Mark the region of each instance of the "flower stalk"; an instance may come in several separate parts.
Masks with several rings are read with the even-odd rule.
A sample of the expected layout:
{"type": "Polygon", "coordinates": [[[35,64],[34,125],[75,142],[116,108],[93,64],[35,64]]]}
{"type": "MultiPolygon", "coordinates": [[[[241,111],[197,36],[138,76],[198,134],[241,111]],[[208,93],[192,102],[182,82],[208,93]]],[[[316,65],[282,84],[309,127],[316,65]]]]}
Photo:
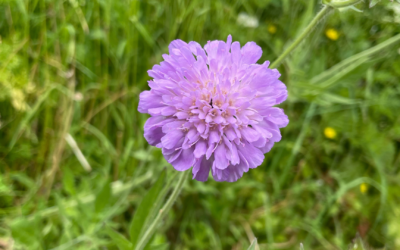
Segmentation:
{"type": "Polygon", "coordinates": [[[309,35],[319,22],[321,20],[328,14],[330,10],[337,8],[341,8],[351,6],[358,3],[362,1],[363,0],[350,0],[340,1],[324,0],[323,2],[325,5],[321,10],[314,18],[310,23],[305,29],[287,49],[271,64],[270,68],[276,68],[292,51],[296,49],[303,40],[309,35]]]}
{"type": "Polygon", "coordinates": [[[314,18],[305,29],[296,39],[276,60],[271,64],[270,68],[275,68],[295,49],[296,49],[303,40],[308,35],[309,35],[323,17],[328,14],[332,7],[325,5],[321,10],[314,18]]]}

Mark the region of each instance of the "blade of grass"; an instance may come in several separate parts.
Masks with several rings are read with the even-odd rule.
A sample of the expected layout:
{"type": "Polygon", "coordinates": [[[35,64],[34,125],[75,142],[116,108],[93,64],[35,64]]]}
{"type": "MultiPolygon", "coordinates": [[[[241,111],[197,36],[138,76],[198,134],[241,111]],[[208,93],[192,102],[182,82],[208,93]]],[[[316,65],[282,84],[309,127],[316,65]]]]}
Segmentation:
{"type": "Polygon", "coordinates": [[[293,165],[295,158],[297,155],[300,149],[307,132],[307,128],[309,128],[309,124],[315,112],[316,107],[316,103],[311,103],[305,116],[299,135],[296,140],[295,145],[294,145],[289,159],[287,164],[283,170],[279,180],[280,186],[281,188],[284,183],[285,182],[290,169],[293,165]]]}
{"type": "Polygon", "coordinates": [[[145,227],[144,227],[146,220],[150,213],[152,207],[156,201],[159,195],[163,188],[165,180],[166,173],[164,169],[158,179],[144,197],[137,209],[134,215],[130,225],[129,231],[131,243],[135,246],[140,236],[144,233],[145,227]]]}
{"type": "Polygon", "coordinates": [[[397,35],[369,49],[365,50],[362,52],[352,56],[342,61],[329,69],[318,75],[314,77],[309,81],[312,83],[316,83],[320,82],[324,79],[327,79],[333,77],[340,71],[344,68],[356,62],[372,55],[380,51],[385,48],[390,46],[400,41],[400,34],[397,35]]]}
{"type": "Polygon", "coordinates": [[[147,244],[150,239],[153,235],[156,230],[158,225],[160,222],[169,211],[175,202],[183,187],[188,175],[189,171],[188,170],[181,173],[177,184],[175,187],[173,192],[167,201],[164,205],[160,210],[156,217],[142,237],[139,240],[136,246],[135,250],[142,250],[147,244]]]}
{"type": "Polygon", "coordinates": [[[249,250],[258,250],[259,248],[257,242],[257,238],[254,238],[254,239],[248,249],[249,250]]]}
{"type": "Polygon", "coordinates": [[[65,137],[65,139],[71,148],[78,160],[81,164],[85,171],[89,172],[92,170],[90,165],[81,151],[73,137],[68,133],[65,137]]]}
{"type": "Polygon", "coordinates": [[[8,149],[10,151],[12,150],[15,145],[15,144],[30,120],[31,120],[38,111],[40,107],[47,99],[49,95],[55,88],[56,87],[52,87],[47,90],[46,90],[44,94],[40,96],[31,110],[27,112],[25,116],[21,122],[20,123],[9,144],[8,149]]]}
{"type": "Polygon", "coordinates": [[[123,236],[123,235],[109,227],[110,226],[106,226],[106,232],[107,234],[118,247],[121,250],[131,250],[133,247],[132,243],[123,236]]]}

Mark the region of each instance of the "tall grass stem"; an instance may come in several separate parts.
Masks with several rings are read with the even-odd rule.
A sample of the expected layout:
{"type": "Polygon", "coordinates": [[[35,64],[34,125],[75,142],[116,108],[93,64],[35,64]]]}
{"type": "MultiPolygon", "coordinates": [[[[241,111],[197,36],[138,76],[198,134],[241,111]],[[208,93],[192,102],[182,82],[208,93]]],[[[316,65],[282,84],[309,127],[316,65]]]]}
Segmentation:
{"type": "Polygon", "coordinates": [[[276,60],[271,64],[270,68],[276,68],[293,50],[297,48],[307,35],[309,35],[323,17],[328,14],[332,7],[325,5],[321,10],[314,18],[305,29],[296,39],[276,60]]]}

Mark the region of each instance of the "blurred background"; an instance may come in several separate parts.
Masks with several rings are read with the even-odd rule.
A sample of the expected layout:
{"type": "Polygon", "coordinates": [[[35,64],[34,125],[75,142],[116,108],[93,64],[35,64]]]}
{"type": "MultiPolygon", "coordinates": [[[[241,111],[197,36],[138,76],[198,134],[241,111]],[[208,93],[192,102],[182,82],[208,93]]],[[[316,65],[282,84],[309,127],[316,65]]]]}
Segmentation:
{"type": "MultiPolygon", "coordinates": [[[[143,126],[148,116],[137,112],[139,92],[147,89],[147,71],[162,60],[162,54],[168,53],[168,44],[173,40],[196,41],[203,45],[209,40],[225,40],[229,34],[243,45],[253,40],[263,48],[263,55],[259,62],[274,61],[322,7],[320,1],[302,0],[190,0],[140,0],[0,0],[0,249],[122,249],[118,237],[129,238],[130,223],[142,199],[165,167],[167,178],[176,172],[164,159],[159,149],[149,146],[143,137],[143,126]]],[[[281,130],[283,137],[266,156],[264,163],[234,183],[218,183],[211,179],[204,183],[188,179],[184,188],[171,210],[159,226],[147,249],[247,249],[252,239],[257,236],[260,249],[298,249],[301,242],[306,249],[400,249],[400,43],[386,41],[400,33],[400,3],[383,0],[359,3],[356,8],[332,11],[291,55],[278,67],[289,90],[289,99],[281,105],[290,120],[289,125],[281,130]]]]}

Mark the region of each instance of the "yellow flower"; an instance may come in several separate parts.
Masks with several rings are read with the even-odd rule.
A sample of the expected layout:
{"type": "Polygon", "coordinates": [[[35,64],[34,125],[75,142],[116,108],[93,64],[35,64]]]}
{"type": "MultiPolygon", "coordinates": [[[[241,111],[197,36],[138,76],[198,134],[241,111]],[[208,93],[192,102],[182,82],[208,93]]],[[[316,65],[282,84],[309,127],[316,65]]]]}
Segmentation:
{"type": "Polygon", "coordinates": [[[324,133],[325,137],[330,138],[328,139],[332,139],[336,138],[337,134],[335,130],[334,129],[330,127],[326,127],[324,130],[324,133]]]}
{"type": "Polygon", "coordinates": [[[360,192],[364,194],[368,191],[368,185],[366,183],[362,183],[360,186],[360,192]]]}
{"type": "Polygon", "coordinates": [[[268,32],[272,34],[275,34],[277,30],[277,27],[275,25],[271,24],[272,25],[268,25],[268,32]]]}
{"type": "Polygon", "coordinates": [[[339,38],[339,34],[338,31],[332,28],[328,29],[327,29],[325,33],[326,36],[331,40],[335,41],[339,38]]]}

